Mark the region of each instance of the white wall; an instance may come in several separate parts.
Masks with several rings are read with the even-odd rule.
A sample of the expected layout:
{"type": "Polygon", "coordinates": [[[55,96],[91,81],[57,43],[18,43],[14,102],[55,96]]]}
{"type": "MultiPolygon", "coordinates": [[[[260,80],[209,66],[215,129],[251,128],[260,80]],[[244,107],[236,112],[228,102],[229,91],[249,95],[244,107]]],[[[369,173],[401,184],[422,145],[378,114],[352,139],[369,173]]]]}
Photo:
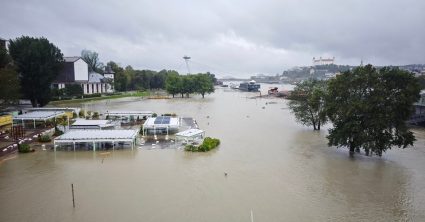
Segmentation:
{"type": "Polygon", "coordinates": [[[114,79],[114,74],[104,74],[104,77],[107,78],[114,79]]]}
{"type": "Polygon", "coordinates": [[[75,79],[77,81],[88,81],[88,67],[87,63],[85,63],[81,58],[74,63],[75,79]]]}

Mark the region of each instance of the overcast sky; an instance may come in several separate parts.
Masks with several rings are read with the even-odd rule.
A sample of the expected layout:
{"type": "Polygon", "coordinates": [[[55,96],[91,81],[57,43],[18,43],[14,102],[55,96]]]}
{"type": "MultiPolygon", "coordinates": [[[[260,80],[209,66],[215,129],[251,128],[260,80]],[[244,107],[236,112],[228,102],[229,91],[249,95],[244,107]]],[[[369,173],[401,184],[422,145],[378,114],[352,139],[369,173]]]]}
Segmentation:
{"type": "Polygon", "coordinates": [[[129,65],[139,69],[173,69],[187,73],[183,55],[192,56],[190,64],[191,72],[201,72],[210,71],[221,76],[248,76],[259,73],[276,74],[294,66],[311,65],[312,57],[335,57],[337,64],[359,65],[361,58],[364,62],[379,65],[425,63],[425,0],[279,0],[274,1],[256,0],[189,0],[185,1],[145,0],[134,1],[124,0],[106,0],[102,1],[74,0],[69,1],[51,0],[2,0],[0,11],[0,37],[10,39],[25,35],[40,37],[44,36],[60,48],[65,56],[77,56],[84,49],[93,50],[99,53],[102,62],[113,60],[124,66],[129,65]]]}

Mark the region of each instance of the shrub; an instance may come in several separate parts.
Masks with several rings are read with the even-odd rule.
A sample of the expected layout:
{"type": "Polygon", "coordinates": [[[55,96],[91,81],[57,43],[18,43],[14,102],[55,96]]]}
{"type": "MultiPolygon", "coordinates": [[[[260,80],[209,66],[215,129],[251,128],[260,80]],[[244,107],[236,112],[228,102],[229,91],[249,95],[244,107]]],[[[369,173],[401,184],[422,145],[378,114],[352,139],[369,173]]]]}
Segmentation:
{"type": "Polygon", "coordinates": [[[191,145],[187,145],[185,148],[186,151],[199,152],[206,152],[211,150],[215,148],[220,145],[220,140],[215,138],[206,137],[201,145],[197,146],[191,145]]]}
{"type": "Polygon", "coordinates": [[[99,119],[99,113],[98,112],[94,112],[92,118],[95,119],[99,119]]]}
{"type": "Polygon", "coordinates": [[[157,117],[157,115],[158,114],[154,113],[153,112],[152,117],[157,117]]]}
{"type": "Polygon", "coordinates": [[[18,151],[21,153],[26,153],[34,151],[31,149],[29,144],[19,144],[18,147],[18,151]]]}
{"type": "Polygon", "coordinates": [[[59,136],[63,134],[62,130],[61,132],[56,126],[55,129],[54,136],[59,136]]]}
{"type": "Polygon", "coordinates": [[[46,135],[42,135],[44,136],[40,136],[38,139],[39,142],[50,142],[51,140],[50,136],[46,135]]]}
{"type": "Polygon", "coordinates": [[[93,94],[88,94],[83,96],[84,98],[88,98],[101,97],[101,94],[100,93],[97,93],[93,94]]]}
{"type": "Polygon", "coordinates": [[[74,111],[73,113],[72,116],[73,114],[72,118],[74,118],[74,119],[78,117],[76,113],[74,111]]]}
{"type": "Polygon", "coordinates": [[[80,118],[84,118],[85,117],[84,112],[85,111],[81,109],[79,112],[79,116],[80,118]]]}
{"type": "Polygon", "coordinates": [[[186,145],[185,150],[188,151],[194,152],[198,152],[198,147],[193,145],[186,145]]]}

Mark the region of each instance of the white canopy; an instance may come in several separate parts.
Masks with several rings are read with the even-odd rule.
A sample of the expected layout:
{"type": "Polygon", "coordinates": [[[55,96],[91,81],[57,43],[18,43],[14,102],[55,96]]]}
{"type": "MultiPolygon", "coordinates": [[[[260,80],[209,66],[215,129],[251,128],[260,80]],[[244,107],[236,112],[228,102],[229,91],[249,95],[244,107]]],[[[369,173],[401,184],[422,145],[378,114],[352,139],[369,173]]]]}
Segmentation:
{"type": "Polygon", "coordinates": [[[93,143],[93,151],[96,151],[96,143],[112,143],[113,149],[116,142],[123,142],[130,143],[132,150],[134,147],[136,142],[136,138],[138,134],[138,130],[70,130],[64,134],[54,139],[54,148],[56,152],[56,144],[72,143],[74,147],[75,152],[76,143],[93,143]]]}
{"type": "Polygon", "coordinates": [[[153,114],[153,112],[151,111],[108,111],[104,114],[112,116],[152,116],[153,114]]]}
{"type": "Polygon", "coordinates": [[[71,129],[100,129],[108,127],[114,127],[114,123],[113,125],[109,120],[90,120],[82,119],[78,119],[72,124],[71,129]]]}
{"type": "Polygon", "coordinates": [[[188,130],[187,130],[177,133],[176,136],[181,137],[194,137],[204,134],[204,131],[199,129],[190,129],[188,130]]]}
{"type": "Polygon", "coordinates": [[[36,112],[43,111],[57,111],[55,112],[62,111],[67,112],[71,111],[77,113],[80,111],[80,108],[70,107],[39,107],[35,108],[29,108],[25,110],[32,111],[38,111],[36,112]]]}
{"type": "Polygon", "coordinates": [[[14,120],[43,120],[43,121],[57,117],[65,114],[65,112],[61,111],[38,111],[36,112],[31,112],[23,114],[13,117],[14,120]]]}
{"type": "Polygon", "coordinates": [[[138,130],[71,130],[60,136],[55,138],[55,142],[101,142],[106,141],[104,142],[113,141],[131,141],[135,139],[138,133],[138,130]]]}
{"type": "Polygon", "coordinates": [[[94,125],[99,126],[107,125],[109,122],[109,120],[92,120],[80,119],[76,119],[76,121],[71,125],[75,126],[73,125],[78,126],[76,125],[83,126],[90,126],[94,125]]]}

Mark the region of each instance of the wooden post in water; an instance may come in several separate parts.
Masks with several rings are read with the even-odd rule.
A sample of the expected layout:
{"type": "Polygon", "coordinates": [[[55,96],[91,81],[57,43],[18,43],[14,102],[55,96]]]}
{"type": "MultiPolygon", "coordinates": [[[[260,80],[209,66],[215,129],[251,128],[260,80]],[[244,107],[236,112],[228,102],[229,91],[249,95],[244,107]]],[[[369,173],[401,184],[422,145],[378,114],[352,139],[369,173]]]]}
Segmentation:
{"type": "Polygon", "coordinates": [[[75,209],[75,205],[74,192],[74,188],[72,183],[71,185],[72,191],[72,196],[73,206],[75,209]]]}

